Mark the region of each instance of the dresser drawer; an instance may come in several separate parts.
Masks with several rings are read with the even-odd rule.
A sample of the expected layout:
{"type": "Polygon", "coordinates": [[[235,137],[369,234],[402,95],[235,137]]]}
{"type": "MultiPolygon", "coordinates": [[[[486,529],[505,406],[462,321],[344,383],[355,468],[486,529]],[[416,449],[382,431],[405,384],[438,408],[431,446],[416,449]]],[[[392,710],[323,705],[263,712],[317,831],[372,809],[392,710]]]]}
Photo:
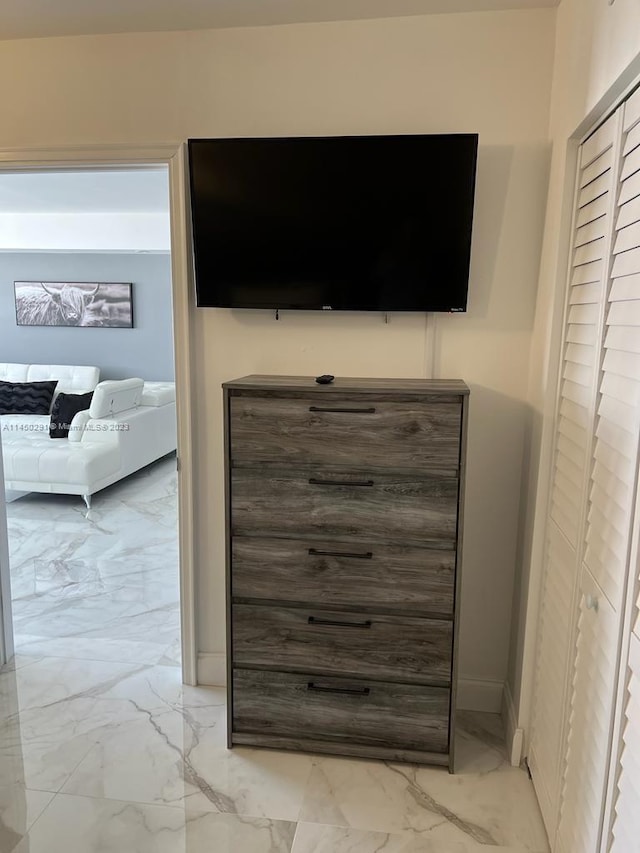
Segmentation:
{"type": "Polygon", "coordinates": [[[368,681],[361,679],[326,678],[313,675],[245,670],[235,670],[233,676],[232,730],[295,739],[303,738],[318,741],[444,753],[448,751],[449,693],[448,689],[368,681]]]}
{"type": "Polygon", "coordinates": [[[232,596],[236,598],[311,603],[329,608],[333,606],[349,606],[366,610],[372,608],[451,616],[453,612],[455,557],[454,550],[393,547],[378,543],[322,541],[238,536],[232,540],[232,596]]]}
{"type": "Polygon", "coordinates": [[[327,611],[314,608],[235,604],[233,610],[232,652],[234,665],[246,667],[266,667],[285,670],[325,672],[335,675],[357,676],[410,683],[449,685],[451,677],[452,622],[410,617],[366,614],[361,611],[327,611]]]}
{"type": "Polygon", "coordinates": [[[454,477],[379,474],[361,475],[336,471],[314,471],[303,474],[293,471],[238,468],[231,471],[231,519],[233,535],[264,535],[288,538],[359,538],[365,541],[378,542],[385,541],[410,546],[426,546],[432,543],[454,543],[456,535],[457,519],[458,480],[454,477]]]}
{"type": "Polygon", "coordinates": [[[307,399],[287,399],[256,397],[232,397],[230,401],[230,452],[232,461],[237,464],[268,463],[309,466],[318,465],[346,466],[354,470],[437,468],[455,470],[459,467],[461,420],[461,403],[453,398],[453,402],[385,402],[358,399],[320,398],[316,395],[307,399]]]}

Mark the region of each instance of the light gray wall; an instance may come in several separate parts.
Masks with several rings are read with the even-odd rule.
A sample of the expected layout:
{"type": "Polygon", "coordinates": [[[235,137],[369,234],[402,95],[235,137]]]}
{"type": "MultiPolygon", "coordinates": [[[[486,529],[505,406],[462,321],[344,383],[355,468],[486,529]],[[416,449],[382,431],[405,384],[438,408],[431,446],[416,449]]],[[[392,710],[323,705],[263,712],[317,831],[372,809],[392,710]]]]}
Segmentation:
{"type": "Polygon", "coordinates": [[[170,255],[156,254],[37,253],[0,253],[0,362],[82,364],[99,366],[102,379],[140,377],[147,380],[172,380],[174,376],[171,293],[170,255]],[[14,281],[111,281],[132,282],[134,329],[46,327],[18,327],[15,319],[14,281]]]}

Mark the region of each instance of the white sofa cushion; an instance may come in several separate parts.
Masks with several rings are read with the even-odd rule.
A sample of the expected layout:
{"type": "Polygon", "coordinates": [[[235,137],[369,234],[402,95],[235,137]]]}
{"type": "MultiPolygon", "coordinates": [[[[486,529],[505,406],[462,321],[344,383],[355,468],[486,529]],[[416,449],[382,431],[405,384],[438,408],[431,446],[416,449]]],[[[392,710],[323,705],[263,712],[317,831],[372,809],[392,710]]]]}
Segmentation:
{"type": "Polygon", "coordinates": [[[121,457],[117,443],[107,448],[99,444],[87,445],[65,441],[53,441],[47,436],[42,438],[16,439],[4,445],[3,452],[5,481],[51,484],[50,491],[56,491],[55,484],[89,484],[100,481],[117,472],[121,465],[121,457]]]}
{"type": "Polygon", "coordinates": [[[106,381],[100,383],[96,386],[89,411],[91,419],[105,418],[127,410],[136,408],[140,405],[144,383],[142,379],[134,379],[106,381]]]}
{"type": "Polygon", "coordinates": [[[95,388],[99,380],[99,368],[90,366],[38,364],[0,363],[0,380],[15,382],[58,380],[56,394],[60,392],[71,393],[83,393],[91,391],[95,388]]]}
{"type": "Polygon", "coordinates": [[[91,417],[89,410],[87,409],[77,413],[74,417],[71,423],[68,435],[68,440],[73,443],[80,442],[84,433],[86,427],[91,417]]]}
{"type": "Polygon", "coordinates": [[[175,382],[163,382],[153,381],[151,382],[145,382],[140,405],[156,407],[176,401],[175,382]]]}

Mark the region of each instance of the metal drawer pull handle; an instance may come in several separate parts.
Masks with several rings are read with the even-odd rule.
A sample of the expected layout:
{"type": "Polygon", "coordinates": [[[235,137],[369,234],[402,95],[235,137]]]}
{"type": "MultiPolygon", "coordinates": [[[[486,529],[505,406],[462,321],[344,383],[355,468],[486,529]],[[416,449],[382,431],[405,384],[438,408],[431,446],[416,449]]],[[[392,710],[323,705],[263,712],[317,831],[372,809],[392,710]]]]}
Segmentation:
{"type": "Polygon", "coordinates": [[[309,484],[315,485],[338,486],[346,486],[369,487],[374,486],[374,481],[370,480],[362,481],[349,481],[331,480],[316,478],[309,478],[309,484]]]}
{"type": "Polygon", "coordinates": [[[332,413],[342,413],[365,414],[373,414],[376,410],[374,407],[364,408],[336,407],[327,407],[309,406],[309,412],[332,413]]]}
{"type": "Polygon", "coordinates": [[[365,696],[370,695],[370,688],[366,687],[360,688],[336,688],[319,686],[312,682],[307,683],[307,690],[313,691],[335,693],[352,695],[365,696]]]}
{"type": "Polygon", "coordinates": [[[326,556],[359,559],[372,559],[373,555],[372,552],[363,552],[359,553],[353,552],[354,553],[325,550],[321,550],[313,548],[309,548],[307,553],[311,556],[326,556]]]}
{"type": "Polygon", "coordinates": [[[355,622],[317,618],[313,616],[308,616],[308,624],[312,625],[341,627],[350,628],[369,629],[372,625],[372,620],[367,620],[363,622],[355,622]]]}
{"type": "Polygon", "coordinates": [[[587,608],[595,611],[596,613],[598,610],[598,598],[588,594],[585,598],[585,603],[587,608]]]}

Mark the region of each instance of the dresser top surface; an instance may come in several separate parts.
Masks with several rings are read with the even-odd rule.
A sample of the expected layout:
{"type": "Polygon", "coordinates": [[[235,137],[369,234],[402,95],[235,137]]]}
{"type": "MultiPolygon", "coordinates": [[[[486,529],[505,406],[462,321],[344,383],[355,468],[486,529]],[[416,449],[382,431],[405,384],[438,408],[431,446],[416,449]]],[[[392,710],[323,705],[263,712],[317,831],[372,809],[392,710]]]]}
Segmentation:
{"type": "Polygon", "coordinates": [[[260,375],[254,374],[223,383],[223,387],[230,390],[285,391],[302,391],[311,393],[328,394],[339,392],[361,393],[382,392],[386,394],[400,393],[457,395],[469,395],[469,388],[462,380],[450,379],[368,378],[346,377],[337,376],[331,384],[323,385],[316,383],[313,376],[260,375]]]}

